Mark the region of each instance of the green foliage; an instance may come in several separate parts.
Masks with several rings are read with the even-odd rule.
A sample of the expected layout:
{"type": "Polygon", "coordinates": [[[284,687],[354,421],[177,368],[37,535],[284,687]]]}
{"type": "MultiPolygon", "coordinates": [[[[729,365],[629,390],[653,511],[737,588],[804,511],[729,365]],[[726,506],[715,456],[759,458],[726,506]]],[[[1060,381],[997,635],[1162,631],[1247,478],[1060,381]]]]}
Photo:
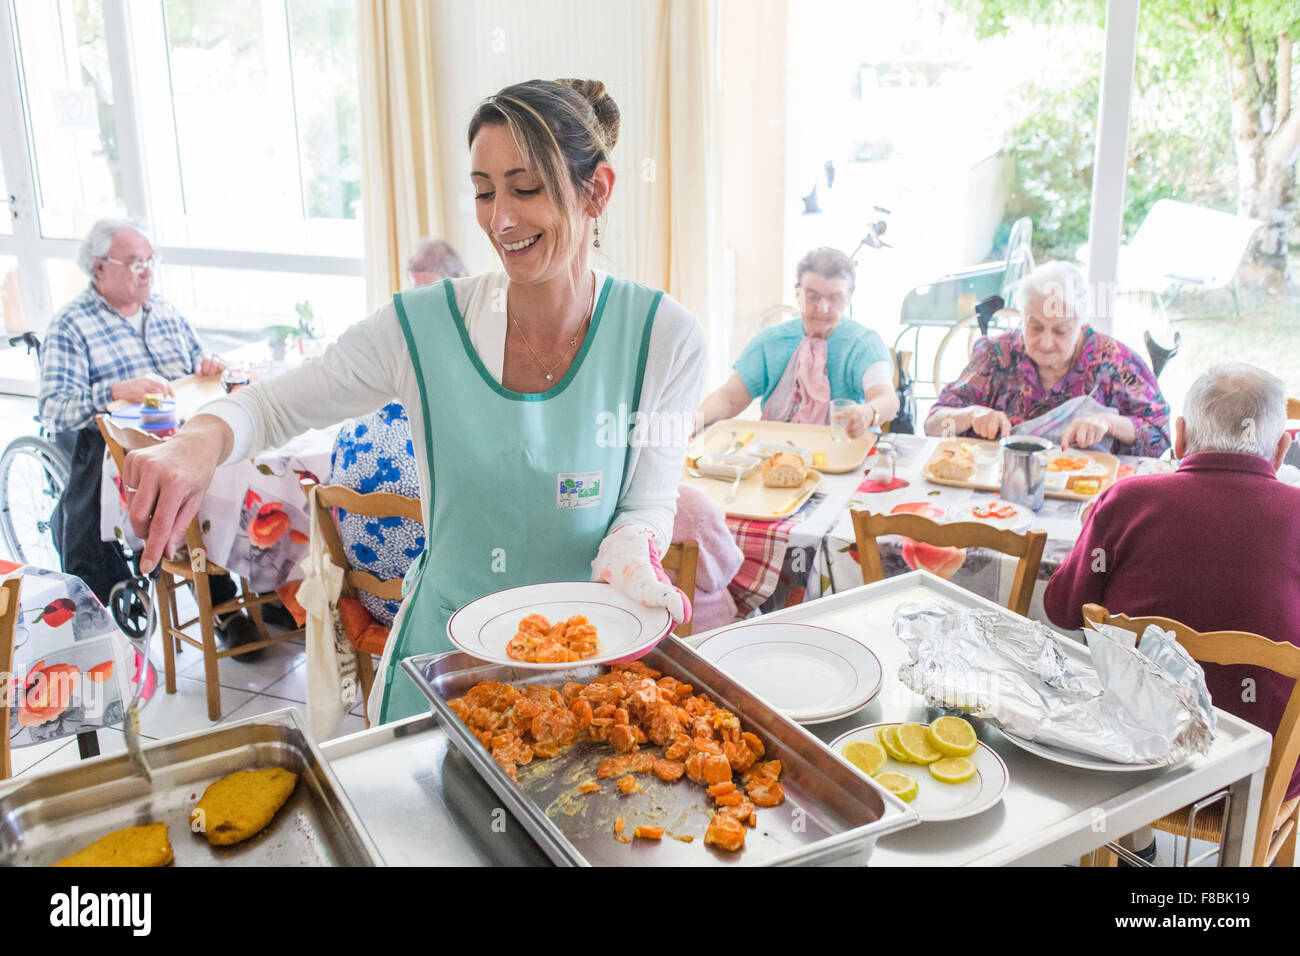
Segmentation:
{"type": "MultiPolygon", "coordinates": [[[[1229,115],[1229,97],[1221,39],[1226,17],[1214,18],[1213,4],[1198,0],[1145,0],[1142,7],[1134,95],[1131,108],[1124,234],[1130,239],[1156,200],[1168,197],[1235,212],[1237,188],[1229,115]]],[[[1071,257],[1087,240],[1099,91],[1100,57],[1098,53],[1077,75],[1059,75],[1048,85],[1028,85],[1021,90],[1005,140],[1016,168],[1002,232],[1019,216],[1030,216],[1033,222],[1036,257],[1071,257]]],[[[1016,21],[1102,25],[1105,12],[1104,0],[953,0],[953,6],[971,15],[979,36],[991,36],[1008,31],[1016,21]]],[[[1253,27],[1284,21],[1300,9],[1300,4],[1258,0],[1233,5],[1231,16],[1253,27]]]]}

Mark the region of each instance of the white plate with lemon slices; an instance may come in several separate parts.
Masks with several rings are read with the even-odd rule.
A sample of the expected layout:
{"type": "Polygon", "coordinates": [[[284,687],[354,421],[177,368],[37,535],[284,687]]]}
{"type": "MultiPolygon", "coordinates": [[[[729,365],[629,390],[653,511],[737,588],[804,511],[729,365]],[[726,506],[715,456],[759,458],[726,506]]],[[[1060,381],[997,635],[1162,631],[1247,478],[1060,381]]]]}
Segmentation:
{"type": "Polygon", "coordinates": [[[1009,782],[1007,766],[992,749],[977,740],[969,723],[958,717],[941,717],[933,723],[942,728],[943,738],[939,742],[949,753],[936,749],[934,737],[925,733],[928,724],[912,724],[923,729],[904,732],[907,746],[900,742],[897,735],[906,722],[872,724],[846,732],[828,745],[837,755],[907,802],[920,816],[922,822],[937,822],[961,819],[981,813],[999,802],[1009,782]],[[930,762],[921,764],[910,758],[909,753],[930,762]],[[893,730],[890,744],[880,739],[893,730]],[[903,781],[904,776],[914,781],[914,787],[903,781]],[[867,768],[857,761],[866,758],[869,762],[867,768]],[[846,748],[858,759],[851,759],[845,754],[846,748]],[[965,725],[964,731],[953,720],[965,725]],[[855,744],[872,746],[850,747],[855,744]]]}

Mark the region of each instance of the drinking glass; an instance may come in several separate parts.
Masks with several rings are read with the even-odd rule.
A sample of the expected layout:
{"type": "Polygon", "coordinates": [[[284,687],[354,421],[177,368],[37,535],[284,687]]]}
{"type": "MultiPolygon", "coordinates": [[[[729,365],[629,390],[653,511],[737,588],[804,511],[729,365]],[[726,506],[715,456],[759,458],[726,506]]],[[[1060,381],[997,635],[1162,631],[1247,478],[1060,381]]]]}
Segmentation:
{"type": "Polygon", "coordinates": [[[849,424],[856,413],[856,403],[847,399],[835,399],[831,401],[830,417],[831,437],[834,442],[847,442],[851,440],[848,432],[849,424]]]}

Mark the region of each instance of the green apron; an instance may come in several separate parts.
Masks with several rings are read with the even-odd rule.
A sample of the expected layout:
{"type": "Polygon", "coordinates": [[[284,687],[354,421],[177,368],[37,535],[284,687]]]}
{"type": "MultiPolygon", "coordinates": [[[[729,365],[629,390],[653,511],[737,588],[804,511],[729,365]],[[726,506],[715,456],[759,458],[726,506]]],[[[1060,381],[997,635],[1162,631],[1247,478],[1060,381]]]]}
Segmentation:
{"type": "Polygon", "coordinates": [[[473,347],[449,280],[395,295],[394,302],[420,389],[430,484],[426,548],[407,573],[402,618],[385,672],[381,724],[428,710],[428,703],[408,677],[398,673],[404,657],[453,649],[445,631],[452,612],[470,601],[509,588],[545,582],[591,580],[591,562],[610,525],[625,478],[653,322],[662,293],[633,283],[605,278],[584,343],[566,374],[546,393],[526,394],[510,391],[492,378],[473,347]]]}

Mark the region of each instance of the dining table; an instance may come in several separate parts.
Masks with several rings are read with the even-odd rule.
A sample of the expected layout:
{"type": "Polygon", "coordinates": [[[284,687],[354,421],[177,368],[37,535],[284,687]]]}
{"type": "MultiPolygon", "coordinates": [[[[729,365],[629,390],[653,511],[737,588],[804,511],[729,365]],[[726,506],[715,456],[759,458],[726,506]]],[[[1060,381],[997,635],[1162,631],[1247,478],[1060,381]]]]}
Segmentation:
{"type": "MultiPolygon", "coordinates": [[[[300,483],[305,477],[322,484],[327,483],[338,425],[306,432],[280,446],[218,468],[199,508],[198,519],[209,559],[233,574],[245,578],[253,590],[262,594],[302,578],[301,563],[306,556],[310,539],[310,516],[300,483]]],[[[126,497],[115,465],[109,456],[105,461],[101,482],[101,539],[122,541],[134,551],[144,545],[131,528],[126,497]]]]}
{"type": "Polygon", "coordinates": [[[136,681],[143,679],[142,701],[152,698],[157,675],[132,647],[89,587],[79,577],[49,569],[0,561],[0,579],[21,578],[19,604],[11,648],[0,649],[11,662],[12,694],[9,699],[9,747],[18,749],[76,735],[83,757],[99,753],[94,732],[122,723],[125,702],[136,681]]]}
{"type": "MultiPolygon", "coordinates": [[[[1110,770],[1084,769],[1022,749],[991,722],[972,717],[979,739],[1005,768],[1005,779],[995,799],[982,799],[976,812],[940,821],[927,820],[879,838],[868,863],[873,866],[1036,866],[1069,864],[1098,847],[1211,793],[1228,790],[1223,863],[1249,865],[1272,738],[1266,732],[1216,709],[1217,731],[1207,751],[1164,766],[1110,770]]],[[[388,865],[547,865],[551,858],[455,746],[436,715],[424,714],[326,742],[321,750],[388,865]]],[[[899,666],[909,655],[892,627],[896,610],[908,604],[922,604],[990,612],[997,617],[1018,620],[1009,610],[925,571],[915,571],[766,615],[761,623],[781,622],[830,629],[870,650],[882,665],[882,681],[867,703],[833,721],[802,726],[799,731],[812,746],[823,747],[852,729],[888,721],[929,721],[941,713],[898,679],[899,666]]],[[[1087,645],[1063,639],[1060,644],[1074,665],[1087,666],[1090,657],[1087,645]]],[[[729,629],[723,628],[689,638],[685,643],[707,657],[710,642],[729,629]]],[[[862,787],[876,786],[863,774],[862,787]]],[[[781,679],[776,672],[764,676],[769,681],[781,679]]]]}
{"type": "MultiPolygon", "coordinates": [[[[779,582],[758,609],[766,614],[862,584],[862,576],[850,511],[858,509],[887,514],[896,510],[917,511],[935,516],[937,520],[952,520],[969,506],[1001,500],[997,492],[935,484],[921,473],[942,439],[930,436],[897,434],[884,437],[895,457],[894,480],[888,487],[868,479],[876,448],[865,464],[850,474],[825,475],[819,488],[820,500],[810,501],[789,532],[779,572],[773,573],[779,582]]],[[[1014,578],[1016,558],[983,549],[904,548],[904,540],[896,536],[878,538],[885,577],[926,568],[973,592],[1005,604],[1014,578]]],[[[1041,600],[1048,579],[1069,553],[1082,530],[1082,516],[1088,500],[1047,497],[1024,530],[1045,530],[1047,536],[1028,616],[1046,623],[1041,600]]],[[[1135,474],[1173,471],[1173,462],[1118,455],[1120,480],[1135,474]]]]}

